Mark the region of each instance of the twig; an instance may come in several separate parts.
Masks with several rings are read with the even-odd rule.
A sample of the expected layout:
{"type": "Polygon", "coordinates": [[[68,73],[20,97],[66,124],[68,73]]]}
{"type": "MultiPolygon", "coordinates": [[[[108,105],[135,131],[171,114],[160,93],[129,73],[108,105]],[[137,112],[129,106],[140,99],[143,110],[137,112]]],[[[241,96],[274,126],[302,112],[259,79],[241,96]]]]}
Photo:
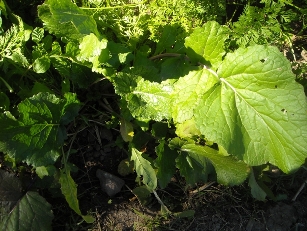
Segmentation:
{"type": "Polygon", "coordinates": [[[168,209],[164,204],[154,189],[153,192],[160,205],[162,206],[163,210],[167,212],[168,214],[172,214],[171,213],[168,209]]]}
{"type": "Polygon", "coordinates": [[[292,199],[292,201],[295,201],[296,200],[298,196],[304,188],[307,183],[307,179],[306,179],[301,186],[295,195],[292,199]]]}
{"type": "MultiPolygon", "coordinates": [[[[160,54],[149,58],[151,60],[159,59],[167,57],[178,57],[183,56],[182,54],[174,53],[162,53],[164,54],[160,54]]],[[[187,60],[190,60],[188,56],[185,56],[186,61],[187,60]]]]}
{"type": "Polygon", "coordinates": [[[197,194],[198,193],[208,188],[215,183],[217,182],[214,181],[212,182],[206,183],[206,184],[189,193],[191,195],[197,194]]]}
{"type": "Polygon", "coordinates": [[[145,210],[140,200],[136,194],[135,195],[133,191],[126,183],[125,185],[127,189],[128,187],[128,189],[137,199],[141,207],[141,208],[143,211],[144,213],[145,210]]]}

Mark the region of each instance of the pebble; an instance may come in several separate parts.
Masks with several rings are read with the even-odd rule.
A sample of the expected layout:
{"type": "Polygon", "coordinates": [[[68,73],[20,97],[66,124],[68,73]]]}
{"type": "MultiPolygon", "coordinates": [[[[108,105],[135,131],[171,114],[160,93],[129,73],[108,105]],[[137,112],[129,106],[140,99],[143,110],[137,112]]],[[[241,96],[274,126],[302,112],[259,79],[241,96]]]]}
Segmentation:
{"type": "Polygon", "coordinates": [[[106,192],[108,196],[112,197],[116,195],[117,193],[121,191],[121,189],[125,183],[122,179],[116,176],[99,169],[97,169],[96,174],[97,177],[99,178],[102,191],[106,192]]]}

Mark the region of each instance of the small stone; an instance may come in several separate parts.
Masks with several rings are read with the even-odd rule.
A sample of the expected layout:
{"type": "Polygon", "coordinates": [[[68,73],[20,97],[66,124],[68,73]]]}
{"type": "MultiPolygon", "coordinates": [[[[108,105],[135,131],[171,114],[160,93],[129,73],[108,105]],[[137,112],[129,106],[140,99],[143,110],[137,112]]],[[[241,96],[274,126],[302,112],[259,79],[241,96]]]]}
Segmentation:
{"type": "Polygon", "coordinates": [[[122,190],[121,189],[125,183],[122,179],[116,176],[99,169],[97,169],[96,174],[100,181],[100,183],[102,190],[108,194],[108,196],[112,197],[122,190]]]}

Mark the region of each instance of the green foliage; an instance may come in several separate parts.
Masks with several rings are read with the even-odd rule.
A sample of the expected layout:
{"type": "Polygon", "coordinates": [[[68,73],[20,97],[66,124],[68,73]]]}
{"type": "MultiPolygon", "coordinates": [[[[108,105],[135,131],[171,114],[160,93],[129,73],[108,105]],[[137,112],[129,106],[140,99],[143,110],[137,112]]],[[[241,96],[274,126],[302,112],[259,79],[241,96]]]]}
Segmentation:
{"type": "Polygon", "coordinates": [[[53,214],[51,210],[51,205],[41,196],[36,192],[31,191],[27,192],[23,195],[21,192],[22,190],[21,183],[18,178],[14,177],[14,174],[10,174],[0,169],[0,203],[1,207],[0,214],[0,231],[13,231],[17,230],[24,231],[29,230],[29,226],[33,231],[44,230],[52,230],[51,223],[53,218],[53,214]]]}
{"type": "Polygon", "coordinates": [[[135,169],[139,177],[142,176],[143,178],[143,182],[148,188],[151,192],[157,187],[157,180],[155,172],[149,160],[148,161],[144,154],[133,147],[131,147],[131,160],[133,160],[134,161],[135,169]]]}
{"type": "MultiPolygon", "coordinates": [[[[146,202],[149,192],[155,192],[156,187],[166,188],[176,170],[192,185],[200,181],[214,180],[225,185],[238,185],[248,179],[252,195],[262,201],[270,192],[262,181],[261,174],[267,164],[275,165],[285,173],[295,172],[304,162],[307,156],[307,113],[307,106],[303,87],[296,82],[289,62],[274,45],[292,47],[291,35],[295,31],[290,29],[292,23],[302,19],[305,11],[289,1],[261,1],[260,5],[250,1],[237,21],[222,25],[226,12],[226,1],[171,0],[146,1],[107,1],[89,0],[77,1],[78,5],[70,0],[46,0],[38,9],[38,16],[44,25],[29,27],[19,16],[0,36],[0,119],[0,151],[14,164],[24,162],[35,169],[36,174],[43,180],[49,177],[61,186],[61,191],[69,206],[87,222],[94,222],[93,217],[81,214],[77,193],[77,186],[71,175],[72,164],[67,160],[72,148],[65,150],[64,143],[67,137],[66,129],[78,116],[80,105],[101,98],[101,95],[89,96],[88,88],[103,80],[108,80],[119,97],[117,110],[104,106],[117,118],[113,120],[119,128],[119,142],[129,142],[129,158],[122,163],[123,174],[129,174],[132,170],[136,172],[139,185],[135,191],[146,202]]],[[[36,213],[46,214],[46,231],[52,218],[49,205],[36,193],[28,192],[22,197],[19,184],[12,180],[11,199],[7,211],[13,211],[2,221],[8,229],[16,229],[24,220],[14,219],[21,214],[11,206],[28,211],[30,203],[38,203],[37,210],[29,211],[32,217],[25,229],[31,226],[30,222],[41,223],[35,218],[36,213]]],[[[83,118],[85,124],[89,118],[83,118]]]]}
{"type": "Polygon", "coordinates": [[[72,178],[70,174],[70,170],[68,166],[65,166],[63,170],[60,171],[60,175],[59,182],[61,185],[61,190],[64,196],[70,207],[87,222],[90,223],[94,222],[94,218],[92,216],[88,215],[82,215],[82,214],[79,208],[79,202],[77,198],[77,186],[72,178]]]}
{"type": "Polygon", "coordinates": [[[68,0],[60,1],[62,0],[49,0],[39,7],[38,10],[39,16],[44,22],[45,27],[52,33],[60,37],[67,37],[73,39],[78,39],[85,35],[89,34],[92,32],[97,35],[99,34],[96,28],[96,23],[91,16],[86,15],[83,11],[73,4],[68,0]]]}
{"type": "Polygon", "coordinates": [[[145,5],[145,1],[138,0],[130,1],[94,1],[88,0],[82,2],[82,7],[89,15],[93,15],[98,25],[98,29],[110,39],[116,38],[120,43],[124,43],[135,49],[138,43],[148,43],[148,38],[152,41],[159,43],[161,41],[160,37],[164,30],[165,26],[169,25],[177,32],[173,34],[178,40],[182,40],[194,27],[202,25],[205,21],[212,20],[218,20],[220,23],[226,7],[225,1],[221,0],[215,1],[205,0],[207,1],[191,0],[174,0],[168,1],[164,0],[150,1],[145,5]]]}
{"type": "Polygon", "coordinates": [[[19,116],[17,120],[11,113],[7,112],[0,115],[1,124],[0,125],[0,151],[5,153],[17,161],[22,161],[34,166],[46,166],[55,162],[60,155],[59,151],[66,138],[65,125],[71,122],[78,112],[79,108],[79,103],[75,95],[67,93],[64,99],[60,99],[53,95],[46,93],[40,93],[25,100],[18,105],[19,116]]]}
{"type": "Polygon", "coordinates": [[[243,12],[240,16],[237,22],[233,22],[231,26],[232,31],[231,34],[237,46],[244,47],[255,44],[266,44],[275,45],[279,47],[286,44],[291,46],[291,41],[290,36],[298,32],[294,30],[304,30],[306,26],[302,28],[294,28],[293,25],[297,21],[301,20],[305,17],[307,12],[300,8],[300,5],[295,6],[292,0],[280,0],[276,1],[268,0],[261,0],[261,6],[257,6],[250,4],[246,4],[243,12]]]}

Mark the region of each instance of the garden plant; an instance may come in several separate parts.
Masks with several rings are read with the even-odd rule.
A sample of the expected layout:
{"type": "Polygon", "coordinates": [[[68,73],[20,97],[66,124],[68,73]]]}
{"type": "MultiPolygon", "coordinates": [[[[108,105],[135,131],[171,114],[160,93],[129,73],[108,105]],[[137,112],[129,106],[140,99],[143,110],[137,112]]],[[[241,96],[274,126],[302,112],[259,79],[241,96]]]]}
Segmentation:
{"type": "Polygon", "coordinates": [[[304,166],[307,155],[307,107],[305,89],[307,63],[297,61],[305,48],[307,1],[281,0],[242,1],[184,0],[129,1],[95,0],[58,0],[34,1],[30,4],[1,0],[0,43],[0,145],[1,161],[0,180],[1,230],[51,230],[54,217],[52,205],[42,192],[60,193],[69,207],[87,223],[95,222],[95,218],[89,211],[81,212],[74,175],[79,170],[74,161],[78,151],[74,146],[75,141],[82,131],[93,125],[118,131],[115,146],[126,153],[126,158],[120,162],[118,171],[123,175],[136,173],[136,189],[141,189],[147,195],[153,193],[162,205],[165,213],[171,213],[157,194],[157,189],[166,189],[174,174],[180,173],[188,186],[213,181],[228,187],[248,183],[251,196],[260,201],[275,198],[268,185],[267,173],[274,169],[286,175],[293,174],[304,166]],[[23,182],[23,175],[31,173],[31,182],[23,182]],[[93,90],[95,86],[100,86],[102,90],[93,90]]]}

